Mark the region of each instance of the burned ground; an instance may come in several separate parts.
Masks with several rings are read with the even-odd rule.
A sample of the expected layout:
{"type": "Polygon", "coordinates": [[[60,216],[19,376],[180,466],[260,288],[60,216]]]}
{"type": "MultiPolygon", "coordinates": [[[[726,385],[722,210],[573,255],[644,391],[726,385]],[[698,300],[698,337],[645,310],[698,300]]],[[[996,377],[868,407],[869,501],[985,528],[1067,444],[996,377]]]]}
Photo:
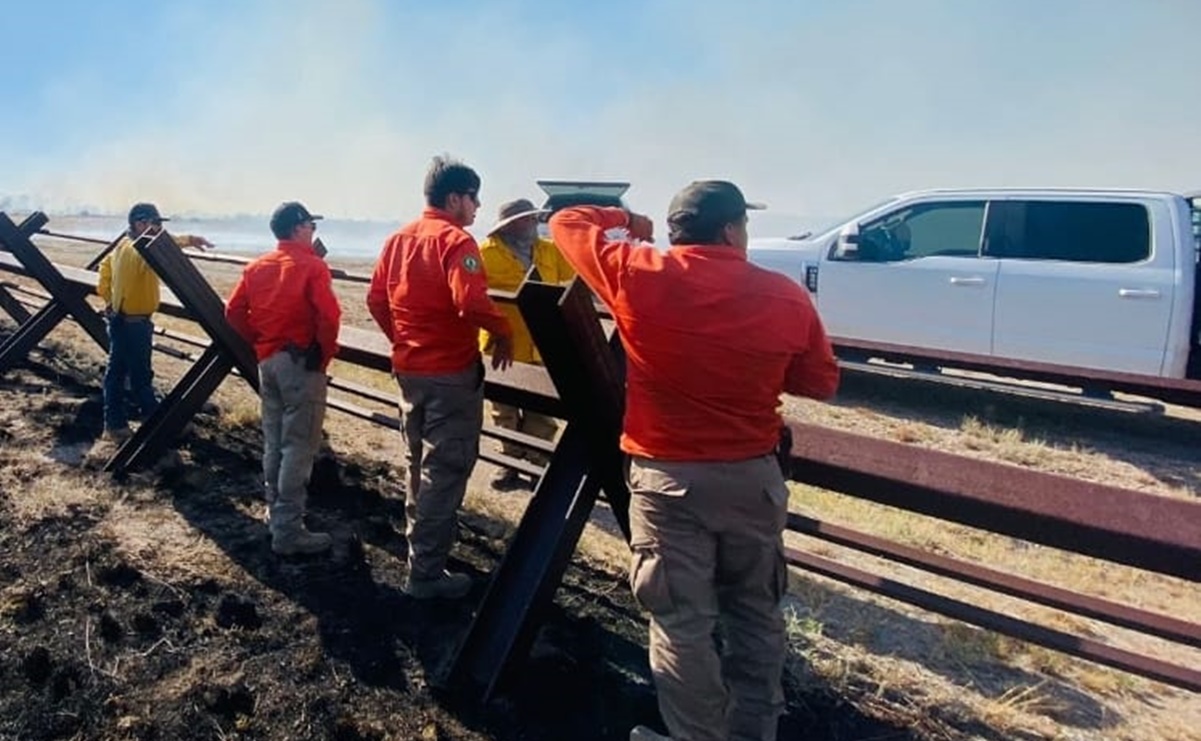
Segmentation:
{"type": "MultiPolygon", "coordinates": [[[[0,386],[0,739],[443,739],[624,739],[634,723],[659,724],[645,651],[646,625],[619,571],[580,560],[572,566],[529,659],[511,686],[486,708],[460,706],[437,686],[504,547],[507,525],[475,512],[465,515],[454,566],[477,576],[475,592],[461,603],[419,604],[399,592],[404,573],[403,507],[397,494],[399,477],[389,463],[357,453],[341,453],[314,478],[311,522],[336,534],[335,557],[281,560],[271,555],[256,484],[260,438],[253,425],[232,423],[210,407],[169,459],[152,471],[115,483],[99,469],[101,355],[50,343],[27,365],[6,374],[0,386]]],[[[863,714],[832,689],[809,683],[802,695],[792,688],[780,738],[909,739],[911,732],[863,714]]]]}

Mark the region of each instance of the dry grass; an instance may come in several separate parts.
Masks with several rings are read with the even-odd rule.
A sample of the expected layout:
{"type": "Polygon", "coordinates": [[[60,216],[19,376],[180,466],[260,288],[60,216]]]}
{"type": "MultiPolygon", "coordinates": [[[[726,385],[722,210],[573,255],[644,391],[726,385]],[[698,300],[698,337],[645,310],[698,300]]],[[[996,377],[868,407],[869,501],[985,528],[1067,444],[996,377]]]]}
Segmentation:
{"type": "Polygon", "coordinates": [[[91,507],[102,501],[106,494],[103,487],[83,476],[64,476],[60,474],[60,464],[48,458],[15,457],[7,454],[0,455],[0,492],[19,492],[18,496],[8,497],[9,512],[14,521],[22,525],[32,524],[49,518],[69,518],[78,509],[91,507]]]}

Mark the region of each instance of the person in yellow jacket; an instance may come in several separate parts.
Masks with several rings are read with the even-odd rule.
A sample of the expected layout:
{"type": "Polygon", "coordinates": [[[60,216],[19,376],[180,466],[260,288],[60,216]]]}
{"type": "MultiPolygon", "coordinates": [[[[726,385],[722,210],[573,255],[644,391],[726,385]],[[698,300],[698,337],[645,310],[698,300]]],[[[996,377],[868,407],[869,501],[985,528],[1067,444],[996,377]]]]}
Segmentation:
{"type": "MultiPolygon", "coordinates": [[[[104,302],[110,349],[103,385],[105,438],[118,443],[130,438],[125,400],[127,378],[142,419],[146,419],[159,403],[152,384],[153,375],[151,360],[153,328],[152,317],[160,304],[160,282],[157,275],[136,250],[132,242],[147,233],[153,234],[162,229],[163,218],[154,204],[138,202],[129,211],[129,228],[117,245],[100,263],[97,292],[104,302]]],[[[197,236],[171,235],[180,247],[213,247],[207,239],[197,236]]]]}
{"type": "MultiPolygon", "coordinates": [[[[564,259],[552,241],[539,237],[537,228],[540,211],[528,199],[518,199],[501,205],[496,223],[479,246],[489,289],[515,292],[531,267],[537,270],[539,280],[548,283],[566,283],[574,277],[574,271],[564,259]]],[[[490,416],[496,426],[549,440],[554,439],[558,426],[553,418],[511,406],[492,403],[490,416]]],[[[541,364],[541,358],[516,305],[500,303],[499,307],[509,320],[514,330],[512,345],[514,361],[535,364],[541,364]]],[[[493,479],[492,486],[499,491],[508,491],[528,486],[516,471],[505,468],[493,479]]],[[[502,454],[543,465],[547,462],[544,456],[507,442],[502,442],[502,454]]],[[[480,338],[481,349],[487,348],[489,341],[488,333],[483,331],[480,338]]]]}

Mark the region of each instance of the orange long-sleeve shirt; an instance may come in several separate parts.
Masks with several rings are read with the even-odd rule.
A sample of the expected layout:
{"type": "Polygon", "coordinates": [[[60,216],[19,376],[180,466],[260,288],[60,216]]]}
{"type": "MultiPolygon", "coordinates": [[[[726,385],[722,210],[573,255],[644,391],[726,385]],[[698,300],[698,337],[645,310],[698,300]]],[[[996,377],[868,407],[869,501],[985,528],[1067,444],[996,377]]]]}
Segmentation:
{"type": "Polygon", "coordinates": [[[787,277],[749,264],[743,251],[723,246],[675,246],[665,251],[606,238],[606,230],[627,225],[628,216],[620,209],[577,207],[560,210],[550,220],[550,232],[565,257],[613,314],[627,355],[627,385],[621,449],[627,453],[651,458],[688,461],[735,461],[767,454],[777,446],[780,427],[779,397],[782,392],[827,399],[836,391],[840,373],[823,325],[806,291],[787,277]]]}
{"type": "Polygon", "coordinates": [[[303,349],[316,340],[322,349],[321,370],[325,370],[336,353],[341,314],[340,306],[332,288],[332,277],[328,266],[305,244],[281,240],[276,250],[255,260],[247,265],[226,306],[226,318],[234,329],[253,346],[258,360],[264,360],[291,343],[303,349]]]}
{"type": "Polygon", "coordinates": [[[478,336],[481,329],[507,337],[512,337],[512,327],[488,295],[484,265],[475,239],[453,221],[449,214],[439,209],[427,208],[420,218],[391,235],[385,243],[373,274],[367,297],[368,310],[392,344],[392,362],[395,372],[419,375],[438,375],[464,371],[480,359],[478,336]]]}

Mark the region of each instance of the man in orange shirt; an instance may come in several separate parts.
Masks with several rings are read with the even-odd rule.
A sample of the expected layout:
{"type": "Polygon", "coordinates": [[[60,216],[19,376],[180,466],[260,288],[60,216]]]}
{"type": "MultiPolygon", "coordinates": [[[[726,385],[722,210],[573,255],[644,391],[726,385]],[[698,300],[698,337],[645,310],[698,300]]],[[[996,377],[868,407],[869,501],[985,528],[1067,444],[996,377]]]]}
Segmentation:
{"type": "Polygon", "coordinates": [[[408,475],[406,498],[406,529],[409,573],[403,591],[415,598],[460,598],[472,588],[467,574],[449,573],[445,568],[456,534],[458,511],[478,455],[483,416],[484,367],[477,338],[481,329],[492,335],[492,367],[508,367],[512,361],[512,327],[488,295],[483,261],[475,240],[464,228],[473,224],[479,205],[480,178],[474,170],[459,162],[440,157],[432,162],[423,185],[427,206],[421,217],[390,236],[383,246],[366,299],[371,315],[392,344],[392,366],[398,383],[408,475]]]}
{"type": "Polygon", "coordinates": [[[313,238],[319,216],[312,214],[299,202],[285,202],[274,211],[269,226],[279,241],[277,249],[247,265],[226,306],[227,321],[253,347],[258,358],[264,449],[263,461],[269,525],[274,553],[285,555],[321,553],[331,547],[330,535],[309,531],[304,524],[307,485],[320,441],[327,400],[327,367],[336,353],[341,313],[327,264],[314,252],[313,238]]]}
{"type": "MultiPolygon", "coordinates": [[[[650,658],[662,715],[674,741],[773,741],[783,707],[782,675],[786,646],[780,602],[788,584],[782,537],[789,493],[774,452],[780,440],[779,395],[786,392],[825,400],[837,390],[839,371],[826,333],[806,291],[785,276],[751,265],[746,258],[748,205],[738,187],[724,181],[700,181],[679,192],[669,206],[670,250],[607,238],[606,231],[625,226],[634,240],[651,239],[651,220],[616,208],[568,207],[550,218],[550,233],[568,261],[613,314],[627,355],[626,405],[620,446],[630,457],[631,588],[638,602],[651,613],[650,658]],[[721,627],[725,652],[719,656],[713,638],[715,628],[721,627]]],[[[641,725],[630,732],[632,741],[665,738],[641,725]]]]}

